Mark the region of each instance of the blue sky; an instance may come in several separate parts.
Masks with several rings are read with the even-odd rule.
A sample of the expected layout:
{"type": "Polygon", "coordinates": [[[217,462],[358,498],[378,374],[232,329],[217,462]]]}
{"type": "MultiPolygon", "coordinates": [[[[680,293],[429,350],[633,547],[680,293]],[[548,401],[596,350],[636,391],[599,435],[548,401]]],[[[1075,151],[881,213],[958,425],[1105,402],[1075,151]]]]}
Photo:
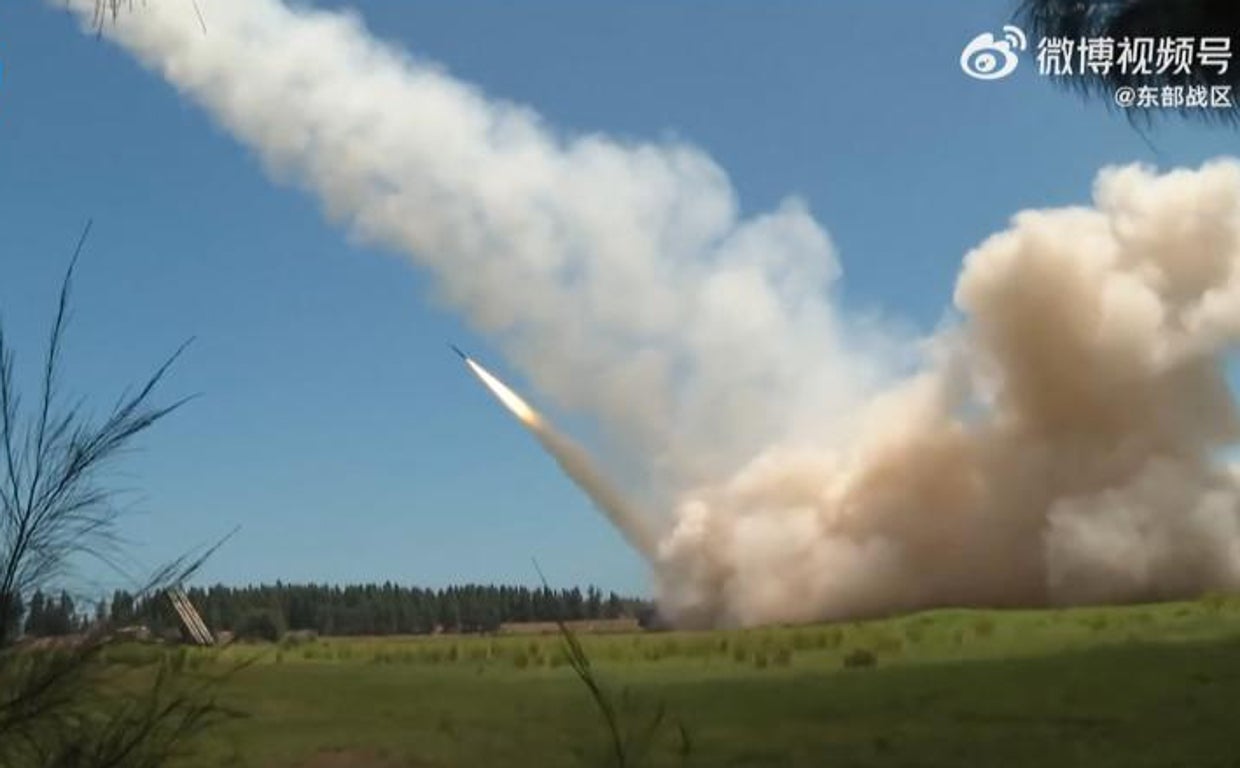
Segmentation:
{"type": "MultiPolygon", "coordinates": [[[[144,563],[153,564],[242,525],[242,531],[201,572],[204,581],[395,581],[432,585],[463,581],[534,582],[533,557],[554,582],[590,582],[625,591],[646,591],[646,569],[512,419],[495,407],[444,345],[452,340],[504,373],[498,352],[433,301],[430,281],[401,258],[358,244],[324,220],[310,196],[269,180],[251,155],[117,49],[86,36],[53,4],[23,2],[0,5],[0,310],[27,367],[41,351],[59,276],[83,221],[93,217],[96,228],[79,274],[65,388],[103,406],[190,335],[198,340],[169,380],[166,395],[203,395],[149,435],[116,471],[115,483],[136,489],[124,528],[144,563]]],[[[1197,164],[1234,147],[1235,133],[1172,122],[1155,128],[1148,144],[1120,116],[1051,88],[1026,61],[1013,77],[995,83],[970,80],[958,68],[960,49],[976,34],[1001,27],[1014,2],[804,2],[373,2],[354,3],[376,35],[439,63],[491,94],[531,105],[558,127],[641,139],[673,136],[706,149],[729,173],[748,214],[769,209],[788,193],[801,195],[834,238],[844,266],[844,301],[930,329],[946,311],[962,255],[1022,208],[1085,203],[1097,168],[1112,163],[1197,164]]]]}

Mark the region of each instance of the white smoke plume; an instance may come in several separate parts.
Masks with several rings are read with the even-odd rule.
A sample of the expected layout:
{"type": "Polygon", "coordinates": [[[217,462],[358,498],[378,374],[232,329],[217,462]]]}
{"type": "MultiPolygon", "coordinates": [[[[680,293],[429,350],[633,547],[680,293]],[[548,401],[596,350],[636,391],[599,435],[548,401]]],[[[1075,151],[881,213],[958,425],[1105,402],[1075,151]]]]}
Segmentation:
{"type": "MultiPolygon", "coordinates": [[[[528,109],[490,98],[434,66],[375,41],[353,15],[290,9],[275,0],[200,0],[208,32],[187,4],[161,0],[120,15],[103,32],[161,75],[261,158],[273,174],[318,194],[329,214],[363,237],[398,250],[437,276],[445,298],[501,343],[538,392],[562,407],[592,414],[616,449],[642,463],[668,510],[653,562],[662,607],[684,625],[745,624],[841,617],[945,604],[1025,605],[1169,597],[1240,585],[1240,484],[1218,457],[1240,428],[1222,370],[1223,356],[1240,333],[1240,163],[1228,160],[1161,175],[1137,166],[1100,173],[1092,207],[1026,212],[968,255],[954,295],[961,322],[919,344],[927,358],[920,374],[901,378],[893,374],[906,346],[843,315],[829,296],[839,272],[829,239],[801,202],[791,199],[769,214],[741,219],[728,177],[706,155],[686,145],[624,143],[604,136],[559,134],[528,109]]],[[[87,18],[92,0],[72,0],[87,18]]]]}

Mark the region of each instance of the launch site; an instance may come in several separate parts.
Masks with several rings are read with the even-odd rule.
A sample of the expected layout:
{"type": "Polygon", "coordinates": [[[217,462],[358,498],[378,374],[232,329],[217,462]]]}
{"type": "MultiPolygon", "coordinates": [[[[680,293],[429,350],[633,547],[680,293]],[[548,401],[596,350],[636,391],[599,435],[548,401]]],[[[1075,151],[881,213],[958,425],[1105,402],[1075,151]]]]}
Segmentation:
{"type": "Polygon", "coordinates": [[[1035,766],[1161,768],[1240,766],[1240,357],[1240,61],[1240,6],[1229,0],[737,1],[17,0],[0,5],[0,768],[206,768],[1035,766]]]}

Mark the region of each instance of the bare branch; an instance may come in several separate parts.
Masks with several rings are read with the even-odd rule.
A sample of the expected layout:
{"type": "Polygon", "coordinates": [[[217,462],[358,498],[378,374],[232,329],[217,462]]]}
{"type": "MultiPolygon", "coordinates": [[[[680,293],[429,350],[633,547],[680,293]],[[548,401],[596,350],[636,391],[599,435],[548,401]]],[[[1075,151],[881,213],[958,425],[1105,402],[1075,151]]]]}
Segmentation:
{"type": "MultiPolygon", "coordinates": [[[[45,651],[25,649],[14,645],[22,618],[23,597],[66,575],[73,559],[84,554],[116,567],[121,552],[115,491],[103,482],[102,471],[145,431],[187,402],[188,397],[163,406],[153,403],[156,390],[190,342],[181,345],[134,391],[124,393],[100,422],[88,418],[80,400],[62,408],[58,381],[70,313],[73,279],[91,228],[89,222],[81,233],[63,277],[42,368],[39,395],[31,414],[23,412],[14,374],[13,354],[0,321],[0,544],[0,765],[156,767],[181,743],[222,711],[200,689],[185,685],[185,673],[159,667],[145,692],[107,678],[116,668],[104,663],[103,652],[115,641],[105,620],[69,645],[45,651]]],[[[140,599],[150,599],[195,571],[223,540],[196,557],[186,556],[158,569],[138,592],[140,599]]]]}

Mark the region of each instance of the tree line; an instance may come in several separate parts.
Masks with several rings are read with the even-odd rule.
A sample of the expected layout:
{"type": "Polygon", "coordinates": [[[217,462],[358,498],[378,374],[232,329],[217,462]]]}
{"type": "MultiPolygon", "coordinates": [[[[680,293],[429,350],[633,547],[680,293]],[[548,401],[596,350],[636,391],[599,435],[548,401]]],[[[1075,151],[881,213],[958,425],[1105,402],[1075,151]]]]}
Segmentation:
{"type": "MultiPolygon", "coordinates": [[[[479,633],[496,631],[503,623],[593,620],[634,618],[644,622],[653,613],[649,602],[592,587],[564,589],[468,584],[436,589],[403,586],[390,583],[343,586],[277,583],[273,585],[190,587],[185,592],[211,630],[232,632],[237,636],[273,639],[288,631],[313,631],[324,636],[418,634],[441,632],[479,633]]],[[[167,597],[155,594],[140,600],[125,590],[117,590],[107,605],[98,606],[95,614],[108,619],[113,627],[142,625],[157,633],[176,629],[180,623],[167,597]]],[[[27,622],[28,635],[35,629],[27,622]]]]}
{"type": "Polygon", "coordinates": [[[36,590],[30,598],[28,606],[24,606],[19,595],[14,602],[15,610],[25,615],[23,626],[25,635],[33,637],[46,637],[63,636],[84,632],[94,623],[101,622],[105,617],[103,603],[97,603],[94,617],[88,616],[80,611],[72,598],[67,592],[63,591],[58,596],[54,594],[45,595],[41,590],[36,590]]]}

